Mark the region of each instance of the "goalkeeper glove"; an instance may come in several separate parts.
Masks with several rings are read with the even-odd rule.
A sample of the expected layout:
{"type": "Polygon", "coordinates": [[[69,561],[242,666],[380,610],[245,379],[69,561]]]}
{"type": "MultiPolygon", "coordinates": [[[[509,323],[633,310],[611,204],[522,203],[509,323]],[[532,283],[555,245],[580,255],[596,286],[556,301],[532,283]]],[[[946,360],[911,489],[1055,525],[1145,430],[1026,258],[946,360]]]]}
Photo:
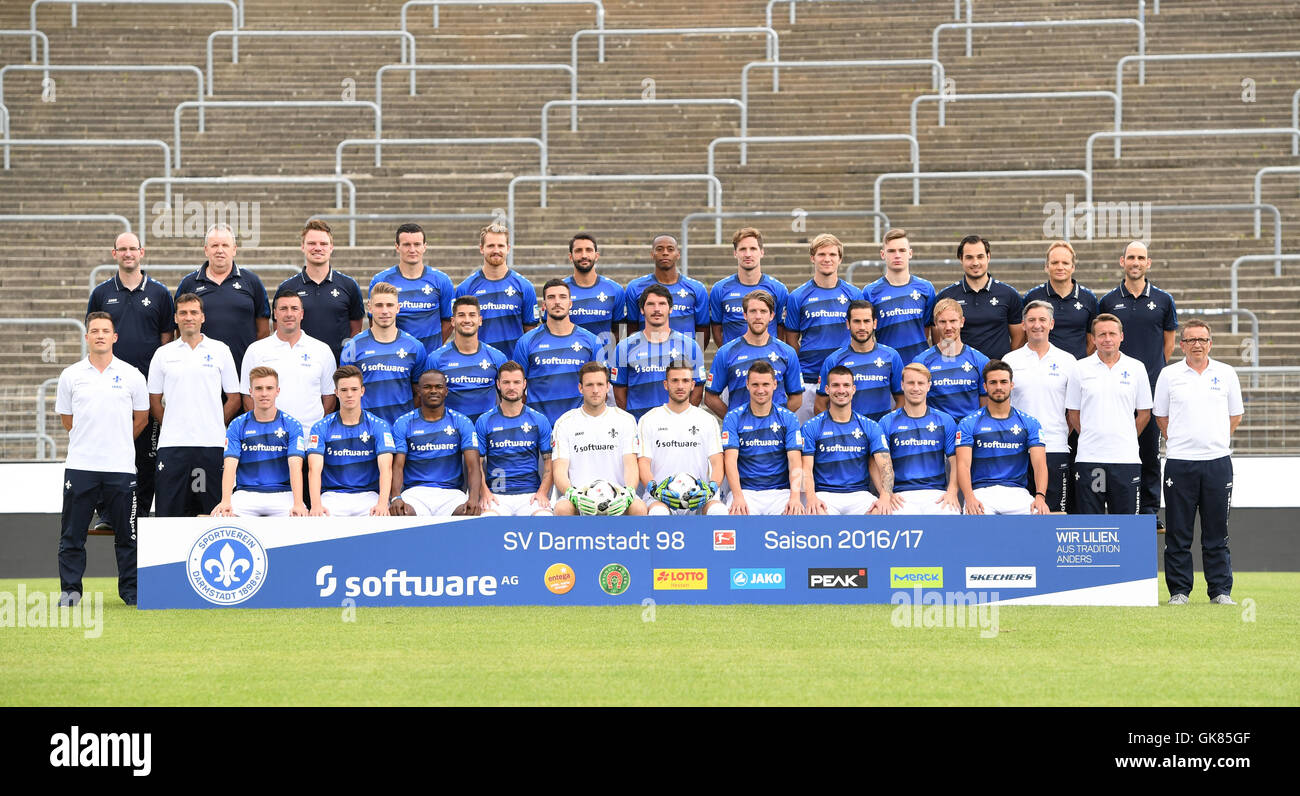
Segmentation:
{"type": "Polygon", "coordinates": [[[590,498],[586,495],[585,491],[571,486],[566,492],[564,497],[572,503],[580,515],[594,515],[598,513],[598,507],[594,500],[590,498]]]}
{"type": "Polygon", "coordinates": [[[610,501],[606,507],[605,514],[609,516],[616,516],[623,515],[630,506],[635,497],[632,490],[626,487],[620,487],[615,497],[610,501]]]}
{"type": "Polygon", "coordinates": [[[718,486],[717,482],[706,482],[700,481],[698,487],[693,489],[684,496],[685,507],[694,510],[701,507],[717,494],[718,486]]]}

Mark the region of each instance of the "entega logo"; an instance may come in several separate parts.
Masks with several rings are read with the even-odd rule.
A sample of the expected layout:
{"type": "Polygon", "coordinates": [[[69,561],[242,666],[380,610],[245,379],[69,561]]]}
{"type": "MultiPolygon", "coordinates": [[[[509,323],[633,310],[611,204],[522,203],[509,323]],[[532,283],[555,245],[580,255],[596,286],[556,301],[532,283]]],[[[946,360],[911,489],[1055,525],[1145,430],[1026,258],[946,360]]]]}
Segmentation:
{"type": "Polygon", "coordinates": [[[867,588],[867,568],[808,568],[808,589],[840,589],[844,588],[863,589],[867,588]]]}
{"type": "Polygon", "coordinates": [[[630,585],[630,574],[627,568],[617,563],[611,563],[603,568],[599,575],[599,585],[605,593],[615,596],[625,593],[630,585]]]}
{"type": "Polygon", "coordinates": [[[266,551],[257,539],[243,529],[233,526],[222,526],[208,531],[196,541],[189,554],[186,572],[189,583],[198,595],[212,604],[227,606],[241,603],[252,597],[265,582],[268,568],[266,551]]]}
{"type": "Polygon", "coordinates": [[[546,588],[553,593],[560,595],[568,593],[573,587],[576,579],[573,571],[567,564],[557,563],[552,565],[546,570],[544,581],[546,588]]]}
{"type": "Polygon", "coordinates": [[[943,572],[942,567],[890,567],[890,589],[935,588],[943,588],[943,572]]]}
{"type": "Polygon", "coordinates": [[[706,590],[708,586],[707,569],[703,568],[693,569],[654,569],[654,590],[706,590]]]}

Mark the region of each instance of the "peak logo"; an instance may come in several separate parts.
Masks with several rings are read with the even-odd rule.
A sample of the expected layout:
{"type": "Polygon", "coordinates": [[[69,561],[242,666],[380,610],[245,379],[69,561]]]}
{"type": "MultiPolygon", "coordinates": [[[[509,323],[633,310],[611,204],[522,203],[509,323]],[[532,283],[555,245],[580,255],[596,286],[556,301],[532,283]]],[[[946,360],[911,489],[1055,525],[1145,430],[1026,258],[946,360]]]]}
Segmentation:
{"type": "Polygon", "coordinates": [[[736,551],[736,530],[713,530],[713,549],[716,551],[736,551]]]}
{"type": "Polygon", "coordinates": [[[867,568],[809,568],[807,572],[809,589],[841,589],[845,588],[860,589],[867,589],[867,568]]]}
{"type": "Polygon", "coordinates": [[[890,567],[890,589],[928,588],[943,588],[943,572],[942,567],[890,567]]]}
{"type": "Polygon", "coordinates": [[[693,569],[655,569],[653,573],[655,590],[706,590],[708,586],[707,568],[695,568],[693,569]]]}
{"type": "Polygon", "coordinates": [[[1036,567],[966,567],[966,585],[967,589],[990,588],[1036,588],[1036,567]]]}

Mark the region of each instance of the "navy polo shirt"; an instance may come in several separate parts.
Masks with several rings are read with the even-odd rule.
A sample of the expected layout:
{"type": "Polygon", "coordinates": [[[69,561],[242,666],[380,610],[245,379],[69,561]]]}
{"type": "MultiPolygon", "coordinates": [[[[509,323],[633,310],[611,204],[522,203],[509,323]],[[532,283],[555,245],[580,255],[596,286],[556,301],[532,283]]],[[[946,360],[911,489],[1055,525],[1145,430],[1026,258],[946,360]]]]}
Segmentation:
{"type": "Polygon", "coordinates": [[[1122,323],[1124,337],[1120,348],[1121,352],[1139,360],[1146,368],[1152,386],[1166,364],[1164,352],[1164,332],[1177,330],[1178,322],[1175,303],[1170,294],[1153,286],[1148,280],[1140,294],[1135,296],[1127,291],[1122,283],[1103,297],[1099,305],[1100,312],[1115,315],[1122,323]]]}
{"type": "Polygon", "coordinates": [[[176,292],[176,297],[186,293],[195,293],[202,299],[205,318],[201,333],[224,343],[230,348],[237,370],[242,369],[242,358],[248,346],[257,339],[255,318],[270,318],[270,310],[265,287],[253,271],[245,271],[232,262],[232,270],[219,285],[207,277],[208,265],[206,260],[201,267],[183,278],[176,292]]]}
{"type": "MultiPolygon", "coordinates": [[[[965,278],[943,289],[936,297],[936,303],[945,298],[952,298],[962,305],[965,321],[961,334],[962,341],[983,353],[990,359],[1000,359],[1012,348],[1008,326],[1022,323],[1022,303],[1020,295],[1011,285],[999,281],[990,276],[984,288],[978,291],[971,289],[965,278]]],[[[933,325],[934,321],[932,308],[928,325],[933,325]]]]}
{"type": "Polygon", "coordinates": [[[1097,298],[1093,292],[1072,279],[1072,288],[1063,295],[1057,295],[1046,282],[1030,290],[1023,298],[1023,305],[1027,306],[1034,301],[1045,301],[1052,305],[1054,310],[1054,327],[1049,336],[1049,342],[1081,360],[1087,356],[1087,338],[1093,318],[1099,313],[1097,298]]]}
{"type": "Polygon", "coordinates": [[[121,284],[118,273],[98,286],[91,292],[86,313],[102,311],[111,315],[119,338],[113,347],[113,355],[132,365],[146,376],[154,353],[160,345],[160,335],[165,332],[170,333],[174,328],[174,306],[171,294],[165,285],[143,273],[141,283],[132,291],[121,284]]]}
{"type": "Polygon", "coordinates": [[[279,284],[279,289],[291,288],[300,296],[304,309],[302,328],[305,333],[329,345],[337,362],[340,358],[343,342],[352,336],[350,321],[360,321],[365,315],[360,288],[355,280],[343,273],[335,271],[331,268],[322,282],[318,283],[308,277],[304,268],[300,273],[279,284]]]}

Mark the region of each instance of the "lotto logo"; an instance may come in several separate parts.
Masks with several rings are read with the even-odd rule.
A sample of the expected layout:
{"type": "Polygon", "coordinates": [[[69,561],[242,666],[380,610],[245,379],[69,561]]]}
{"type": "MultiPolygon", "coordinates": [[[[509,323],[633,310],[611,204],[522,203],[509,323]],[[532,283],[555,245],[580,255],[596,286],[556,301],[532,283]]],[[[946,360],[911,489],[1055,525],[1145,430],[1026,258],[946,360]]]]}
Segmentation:
{"type": "Polygon", "coordinates": [[[701,568],[694,569],[654,569],[654,590],[704,590],[708,589],[707,576],[707,569],[701,568]]]}

